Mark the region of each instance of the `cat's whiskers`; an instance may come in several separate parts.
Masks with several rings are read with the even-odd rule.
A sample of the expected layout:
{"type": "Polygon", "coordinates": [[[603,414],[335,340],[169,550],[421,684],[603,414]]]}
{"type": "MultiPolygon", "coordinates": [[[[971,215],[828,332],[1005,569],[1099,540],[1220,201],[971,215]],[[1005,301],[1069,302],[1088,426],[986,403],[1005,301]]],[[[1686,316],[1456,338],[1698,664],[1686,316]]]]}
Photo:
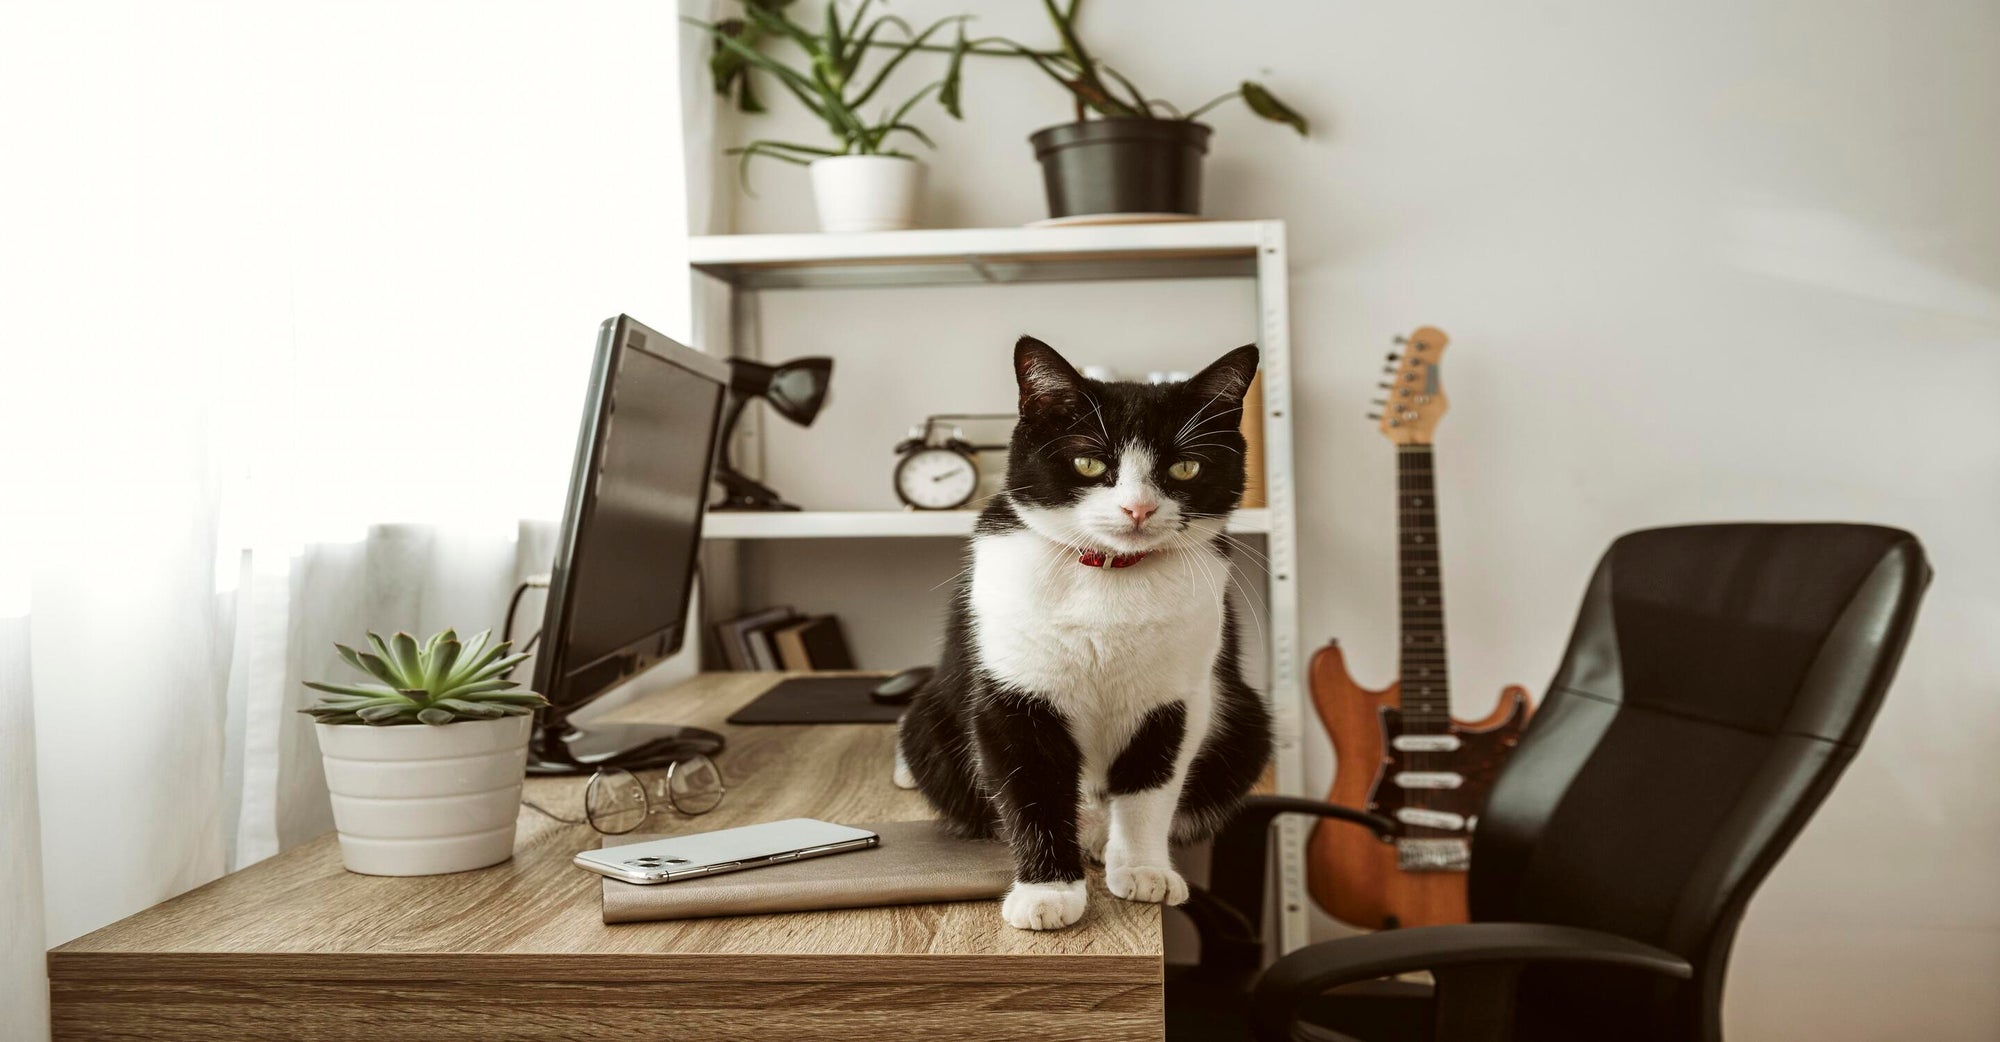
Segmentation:
{"type": "Polygon", "coordinates": [[[1223,540],[1232,548],[1243,553],[1253,556],[1258,567],[1268,574],[1269,570],[1269,560],[1267,555],[1262,551],[1251,545],[1246,541],[1223,532],[1217,532],[1217,538],[1223,540]]]}
{"type": "Polygon", "coordinates": [[[1202,419],[1209,407],[1222,398],[1223,394],[1219,392],[1205,403],[1185,422],[1175,437],[1176,441],[1188,435],[1189,429],[1202,419]]]}
{"type": "Polygon", "coordinates": [[[1033,451],[1032,455],[1041,455],[1049,446],[1059,442],[1069,440],[1094,449],[1100,453],[1109,454],[1109,447],[1097,435],[1086,432],[1069,432],[1065,431],[1044,442],[1033,451]]]}
{"type": "Polygon", "coordinates": [[[1177,449],[1184,452],[1199,448],[1207,448],[1209,447],[1228,450],[1234,447],[1224,443],[1214,442],[1199,442],[1188,445],[1177,446],[1177,449]]]}
{"type": "MultiPolygon", "coordinates": [[[[1216,583],[1213,576],[1204,565],[1200,559],[1208,555],[1197,553],[1189,553],[1185,555],[1193,562],[1192,571],[1197,572],[1202,575],[1210,587],[1212,593],[1218,601],[1223,601],[1225,597],[1224,591],[1216,583]]],[[[1190,548],[1196,547],[1192,539],[1184,533],[1176,533],[1174,538],[1190,548]]]]}
{"type": "Polygon", "coordinates": [[[1113,439],[1103,419],[1101,405],[1094,396],[1086,394],[1086,399],[1092,404],[1092,414],[1096,419],[1107,449],[1113,439]]]}
{"type": "Polygon", "coordinates": [[[1192,439],[1227,431],[1239,429],[1237,425],[1230,424],[1225,417],[1217,416],[1197,427],[1185,428],[1173,438],[1173,444],[1180,445],[1192,439]]]}
{"type": "Polygon", "coordinates": [[[993,500],[1008,496],[1015,492],[1021,491],[1031,487],[1031,484],[1025,484],[1006,489],[998,490],[976,501],[981,507],[993,500]]]}
{"type": "Polygon", "coordinates": [[[1177,438],[1172,442],[1172,446],[1177,449],[1200,443],[1202,439],[1212,438],[1238,429],[1230,426],[1218,426],[1189,432],[1177,438]]]}

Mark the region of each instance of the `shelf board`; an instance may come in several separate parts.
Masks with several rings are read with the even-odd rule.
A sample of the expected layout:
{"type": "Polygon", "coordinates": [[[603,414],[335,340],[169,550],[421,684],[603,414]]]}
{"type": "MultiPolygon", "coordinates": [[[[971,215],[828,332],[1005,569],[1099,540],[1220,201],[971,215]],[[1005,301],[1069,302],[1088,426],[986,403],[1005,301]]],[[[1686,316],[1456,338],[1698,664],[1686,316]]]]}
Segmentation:
{"type": "MultiPolygon", "coordinates": [[[[976,511],[926,511],[878,510],[868,511],[728,512],[710,512],[703,525],[703,538],[716,539],[902,538],[907,537],[965,537],[971,533],[976,511]]],[[[1232,517],[1230,531],[1238,533],[1264,533],[1269,531],[1269,511],[1265,509],[1238,510],[1232,517]]]]}
{"type": "Polygon", "coordinates": [[[741,288],[817,288],[863,286],[906,286],[1119,279],[1248,277],[1256,275],[1257,253],[1276,221],[1190,221],[1149,224],[880,232],[697,236],[690,239],[690,262],[695,269],[741,288]]]}

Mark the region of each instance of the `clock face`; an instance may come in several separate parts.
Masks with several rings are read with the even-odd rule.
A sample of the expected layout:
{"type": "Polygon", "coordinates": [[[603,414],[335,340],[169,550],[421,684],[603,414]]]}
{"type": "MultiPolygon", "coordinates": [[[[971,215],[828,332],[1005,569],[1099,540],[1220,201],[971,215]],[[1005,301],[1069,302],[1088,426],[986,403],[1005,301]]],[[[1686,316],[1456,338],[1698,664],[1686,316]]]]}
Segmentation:
{"type": "Polygon", "coordinates": [[[896,490],[903,501],[914,508],[938,510],[959,508],[971,500],[978,482],[978,469],[974,460],[951,449],[926,446],[907,456],[898,464],[895,474],[896,490]]]}

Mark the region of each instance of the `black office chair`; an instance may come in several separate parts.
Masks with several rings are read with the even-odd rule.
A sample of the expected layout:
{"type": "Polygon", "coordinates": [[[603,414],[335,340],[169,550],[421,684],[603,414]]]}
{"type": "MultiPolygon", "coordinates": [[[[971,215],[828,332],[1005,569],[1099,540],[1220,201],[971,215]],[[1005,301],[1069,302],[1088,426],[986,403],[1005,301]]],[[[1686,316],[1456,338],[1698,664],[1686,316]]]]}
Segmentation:
{"type": "Polygon", "coordinates": [[[1920,543],[1903,530],[1844,524],[1726,524],[1655,529],[1625,535],[1609,548],[1589,585],[1566,656],[1522,742],[1500,775],[1476,827],[1469,884],[1470,924],[1393,930],[1305,947],[1256,972],[1268,825],[1279,814],[1297,812],[1347,819],[1387,834],[1389,822],[1310,800],[1255,800],[1216,840],[1210,890],[1186,906],[1203,938],[1202,965],[1168,978],[1169,1036],[1212,1039],[1253,1031],[1259,1039],[1592,1040],[1720,1040],[1722,991],[1735,931],[1752,894],[1823,800],[1865,736],[1900,658],[1930,572],[1920,543]],[[1350,998],[1330,988],[1428,969],[1436,987],[1389,984],[1350,998]]]}

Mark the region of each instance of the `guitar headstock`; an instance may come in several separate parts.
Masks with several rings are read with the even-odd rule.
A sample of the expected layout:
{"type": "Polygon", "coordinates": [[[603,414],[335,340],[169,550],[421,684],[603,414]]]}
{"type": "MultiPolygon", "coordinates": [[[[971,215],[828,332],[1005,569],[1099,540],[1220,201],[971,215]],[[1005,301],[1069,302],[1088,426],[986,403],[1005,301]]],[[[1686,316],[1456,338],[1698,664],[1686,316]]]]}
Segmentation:
{"type": "Polygon", "coordinates": [[[1449,340],[1444,332],[1434,327],[1417,328],[1407,339],[1399,338],[1401,349],[1389,355],[1389,380],[1379,386],[1385,391],[1384,397],[1375,401],[1382,411],[1371,418],[1378,419],[1381,432],[1393,442],[1402,445],[1430,445],[1435,427],[1449,407],[1441,382],[1441,359],[1449,340]]]}

